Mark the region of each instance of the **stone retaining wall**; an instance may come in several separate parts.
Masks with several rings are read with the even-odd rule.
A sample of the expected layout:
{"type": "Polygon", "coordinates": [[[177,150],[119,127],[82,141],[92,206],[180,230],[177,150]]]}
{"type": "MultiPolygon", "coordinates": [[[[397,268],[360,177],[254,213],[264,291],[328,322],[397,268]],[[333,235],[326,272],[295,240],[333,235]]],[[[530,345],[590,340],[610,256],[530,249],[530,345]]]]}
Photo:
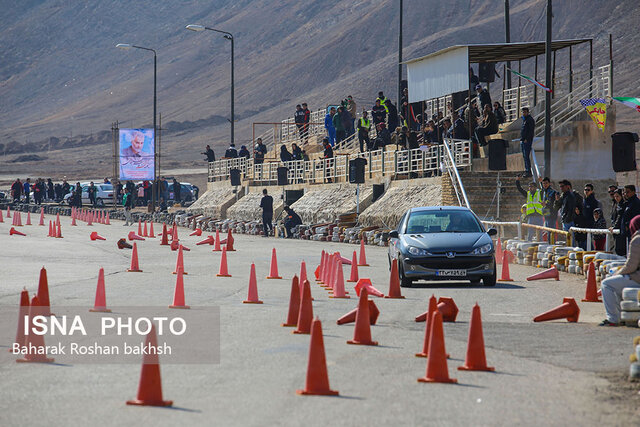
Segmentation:
{"type": "MultiPolygon", "coordinates": [[[[341,214],[356,212],[356,184],[337,184],[335,185],[328,185],[317,189],[311,188],[297,201],[292,205],[293,209],[300,215],[304,223],[319,223],[335,221],[341,214]]],[[[360,212],[368,208],[371,203],[373,196],[373,190],[372,186],[360,185],[360,212]]]]}
{"type": "MultiPolygon", "coordinates": [[[[262,221],[262,210],[260,207],[260,202],[263,195],[261,190],[258,192],[250,192],[243,197],[230,207],[227,209],[226,216],[229,219],[244,221],[262,221]]],[[[274,219],[276,219],[280,214],[284,205],[280,195],[276,194],[269,194],[273,197],[274,219]]]]}
{"type": "Polygon", "coordinates": [[[206,216],[210,216],[216,218],[226,218],[227,209],[235,203],[236,203],[236,197],[242,198],[244,191],[243,187],[239,187],[237,196],[233,192],[233,188],[227,182],[225,186],[209,186],[208,190],[195,202],[186,211],[192,214],[202,214],[206,216]]]}

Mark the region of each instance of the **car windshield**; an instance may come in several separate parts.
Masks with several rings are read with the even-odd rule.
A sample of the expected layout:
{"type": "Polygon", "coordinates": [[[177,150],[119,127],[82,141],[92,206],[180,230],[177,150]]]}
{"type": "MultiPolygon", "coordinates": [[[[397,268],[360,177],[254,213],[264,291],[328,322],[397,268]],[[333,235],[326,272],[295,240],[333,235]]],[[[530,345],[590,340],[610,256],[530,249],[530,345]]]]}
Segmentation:
{"type": "Polygon", "coordinates": [[[417,211],[411,213],[407,221],[406,234],[421,233],[441,233],[445,232],[468,233],[475,233],[483,231],[480,225],[472,213],[468,211],[417,211]]]}

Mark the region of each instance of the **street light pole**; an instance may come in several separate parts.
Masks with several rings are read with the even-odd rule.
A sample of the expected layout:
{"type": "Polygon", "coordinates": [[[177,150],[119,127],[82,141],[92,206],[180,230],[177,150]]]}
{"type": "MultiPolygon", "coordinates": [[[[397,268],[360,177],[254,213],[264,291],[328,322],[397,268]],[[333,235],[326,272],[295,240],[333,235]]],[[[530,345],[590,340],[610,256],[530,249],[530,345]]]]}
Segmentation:
{"type": "Polygon", "coordinates": [[[186,29],[197,32],[200,32],[206,30],[212,31],[223,34],[223,37],[231,42],[231,108],[230,119],[231,125],[230,134],[231,144],[234,144],[235,114],[235,87],[234,64],[234,36],[229,32],[216,29],[197,24],[190,24],[186,26],[186,29]]]}
{"type": "Polygon", "coordinates": [[[403,0],[399,0],[399,23],[398,46],[398,88],[396,104],[401,111],[402,105],[401,107],[400,102],[402,95],[402,57],[403,35],[403,0]]]}
{"type": "MultiPolygon", "coordinates": [[[[505,30],[505,42],[510,44],[510,17],[509,4],[509,0],[504,0],[504,8],[505,30]]],[[[506,82],[507,89],[511,89],[511,73],[510,71],[506,73],[505,72],[507,81],[506,82]]],[[[507,61],[507,68],[511,71],[511,65],[510,61],[507,61]]]]}
{"type": "Polygon", "coordinates": [[[156,196],[158,183],[157,170],[156,166],[158,158],[157,147],[157,80],[157,54],[156,50],[150,48],[128,44],[120,43],[116,45],[116,47],[125,50],[133,48],[144,50],[152,52],[154,56],[154,78],[153,101],[153,156],[154,160],[153,165],[153,169],[152,196],[152,203],[153,211],[155,214],[156,202],[156,196]]]}
{"type": "MultiPolygon", "coordinates": [[[[545,121],[544,144],[544,159],[545,163],[544,172],[546,177],[551,177],[551,93],[545,90],[545,121]]],[[[551,61],[552,55],[552,0],[547,0],[546,21],[546,32],[545,55],[546,59],[545,64],[546,70],[545,83],[548,87],[552,87],[551,81],[552,77],[551,61]]]]}

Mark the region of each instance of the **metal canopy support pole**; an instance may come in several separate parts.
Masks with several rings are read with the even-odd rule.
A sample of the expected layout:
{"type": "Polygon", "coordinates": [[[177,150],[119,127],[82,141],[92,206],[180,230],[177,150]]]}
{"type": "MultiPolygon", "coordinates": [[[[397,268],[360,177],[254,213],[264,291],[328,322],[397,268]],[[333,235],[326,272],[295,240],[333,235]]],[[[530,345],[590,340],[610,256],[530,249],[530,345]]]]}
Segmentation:
{"type": "Polygon", "coordinates": [[[497,208],[496,217],[498,221],[500,218],[500,204],[501,190],[500,171],[498,171],[497,176],[496,186],[497,196],[497,208]]]}
{"type": "Polygon", "coordinates": [[[593,40],[590,40],[590,66],[589,70],[590,80],[590,98],[593,97],[593,40]]]}
{"type": "Polygon", "coordinates": [[[396,105],[398,105],[398,108],[401,108],[400,101],[402,97],[402,61],[403,29],[403,0],[399,0],[399,22],[398,45],[398,87],[396,105]]]}
{"type": "Polygon", "coordinates": [[[569,92],[572,92],[573,90],[573,78],[572,59],[572,46],[569,46],[569,92]]]}
{"type": "Polygon", "coordinates": [[[360,189],[360,185],[361,184],[357,183],[356,194],[356,214],[359,215],[359,201],[360,189]]]}
{"type": "MultiPolygon", "coordinates": [[[[545,160],[544,176],[551,177],[551,93],[545,90],[545,121],[544,144],[544,162],[545,160]]],[[[549,86],[551,79],[551,61],[552,57],[551,53],[552,49],[552,0],[547,0],[546,23],[545,64],[545,84],[549,86]]]]}
{"type": "MultiPolygon", "coordinates": [[[[534,78],[537,82],[538,80],[538,55],[536,55],[535,58],[535,69],[534,78]]],[[[537,85],[534,85],[533,89],[534,91],[533,97],[534,97],[533,103],[535,107],[537,104],[537,85]]]]}
{"type": "MultiPolygon", "coordinates": [[[[510,44],[510,19],[509,4],[509,0],[505,0],[504,5],[504,9],[505,31],[505,42],[510,44]]],[[[506,85],[508,89],[511,89],[511,72],[507,73],[505,70],[506,80],[506,85]]],[[[506,67],[511,69],[511,62],[507,60],[506,67]]]]}
{"type": "MultiPolygon", "coordinates": [[[[154,79],[153,112],[154,143],[154,160],[153,177],[153,181],[157,182],[157,163],[158,159],[157,152],[157,135],[156,137],[157,129],[157,122],[156,124],[157,116],[157,56],[155,50],[153,50],[154,56],[154,79]]],[[[152,191],[152,205],[153,211],[155,214],[156,204],[156,195],[154,191],[152,191]]]]}
{"type": "Polygon", "coordinates": [[[552,77],[552,82],[551,86],[552,92],[552,98],[555,98],[555,92],[556,72],[556,51],[553,51],[553,58],[552,77]]]}
{"type": "Polygon", "coordinates": [[[612,40],[612,35],[610,32],[609,37],[609,55],[610,59],[609,80],[609,92],[608,94],[611,98],[613,95],[613,71],[614,63],[613,59],[612,40]]]}

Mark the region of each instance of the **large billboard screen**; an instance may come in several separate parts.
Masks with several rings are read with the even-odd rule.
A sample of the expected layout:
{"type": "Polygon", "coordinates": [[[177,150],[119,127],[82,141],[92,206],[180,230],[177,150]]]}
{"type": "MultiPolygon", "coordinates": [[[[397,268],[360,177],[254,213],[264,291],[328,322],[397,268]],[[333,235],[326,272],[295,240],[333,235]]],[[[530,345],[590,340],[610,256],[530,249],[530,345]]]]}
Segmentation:
{"type": "Polygon", "coordinates": [[[120,180],[154,180],[154,129],[119,129],[119,154],[120,176],[120,180]]]}

